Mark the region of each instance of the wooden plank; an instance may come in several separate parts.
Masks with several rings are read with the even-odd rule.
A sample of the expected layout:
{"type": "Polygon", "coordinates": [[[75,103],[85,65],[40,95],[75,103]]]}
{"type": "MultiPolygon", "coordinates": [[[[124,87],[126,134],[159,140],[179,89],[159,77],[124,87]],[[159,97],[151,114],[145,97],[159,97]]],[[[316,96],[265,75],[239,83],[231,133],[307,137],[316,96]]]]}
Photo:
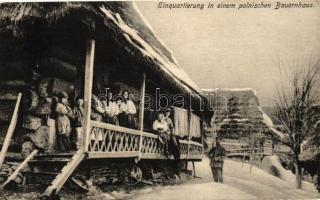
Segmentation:
{"type": "Polygon", "coordinates": [[[141,153],[141,159],[173,159],[173,156],[169,156],[169,158],[163,155],[164,154],[152,153],[141,153]]]}
{"type": "Polygon", "coordinates": [[[18,112],[22,95],[22,93],[19,93],[18,96],[14,110],[13,115],[11,119],[11,121],[8,129],[6,135],[0,154],[0,170],[2,166],[9,146],[10,144],[11,139],[15,129],[18,117],[18,112]]]}
{"type": "MultiPolygon", "coordinates": [[[[110,130],[118,132],[131,134],[134,135],[139,135],[140,137],[141,132],[138,130],[128,128],[119,126],[106,123],[95,121],[91,121],[90,124],[92,127],[96,127],[110,130]]],[[[151,133],[145,132],[143,132],[143,136],[146,137],[157,138],[157,135],[151,133]]]]}
{"type": "Polygon", "coordinates": [[[12,88],[12,89],[15,88],[15,89],[18,88],[16,89],[24,88],[28,86],[28,83],[26,81],[17,79],[18,80],[0,80],[0,87],[3,88],[7,88],[5,89],[12,88]]]}
{"type": "Polygon", "coordinates": [[[47,197],[49,197],[56,194],[56,193],[60,191],[60,190],[64,184],[68,179],[76,168],[84,158],[85,156],[85,155],[82,150],[79,150],[72,158],[70,162],[62,168],[61,172],[52,182],[47,188],[43,194],[42,196],[47,197]]]}
{"type": "MultiPolygon", "coordinates": [[[[88,159],[103,158],[131,158],[136,157],[140,154],[139,153],[138,151],[126,152],[123,151],[119,152],[89,152],[87,153],[87,157],[88,159]]],[[[168,157],[164,156],[163,154],[153,153],[141,153],[141,159],[168,159],[168,157]]],[[[181,160],[192,159],[202,159],[202,155],[189,155],[189,159],[187,154],[182,154],[180,158],[181,160]]],[[[173,156],[169,156],[169,160],[170,159],[174,159],[173,156]]]]}
{"type": "Polygon", "coordinates": [[[143,73],[142,81],[141,86],[140,94],[141,94],[140,106],[139,123],[140,136],[139,145],[139,153],[138,160],[140,160],[141,156],[141,151],[143,143],[142,144],[143,137],[143,133],[144,117],[144,111],[145,95],[145,91],[146,77],[146,73],[143,73]]]}
{"type": "Polygon", "coordinates": [[[225,145],[236,146],[250,146],[246,143],[239,143],[225,142],[220,142],[221,145],[225,145]]]}
{"type": "Polygon", "coordinates": [[[34,150],[31,154],[29,154],[25,160],[17,167],[13,174],[11,174],[1,187],[1,189],[4,189],[7,184],[16,179],[21,170],[25,168],[30,160],[38,153],[38,150],[34,150]]]}
{"type": "MultiPolygon", "coordinates": [[[[151,159],[158,160],[156,159],[161,160],[166,160],[171,159],[169,160],[174,160],[174,158],[171,154],[171,156],[169,156],[169,158],[161,154],[142,153],[141,156],[142,161],[144,159],[148,160],[151,159]]],[[[183,154],[181,155],[180,156],[180,160],[189,160],[189,161],[194,159],[199,160],[203,159],[202,158],[202,155],[189,155],[189,159],[187,154],[183,154]]]]}
{"type": "Polygon", "coordinates": [[[90,138],[90,126],[91,106],[92,89],[93,81],[93,74],[94,64],[95,44],[95,40],[90,38],[87,42],[86,62],[85,67],[85,78],[84,85],[85,83],[84,90],[84,105],[83,128],[82,132],[83,134],[82,148],[84,152],[88,151],[89,142],[90,138]]]}
{"type": "Polygon", "coordinates": [[[125,158],[136,157],[140,154],[139,153],[138,151],[123,152],[125,151],[117,152],[96,152],[92,151],[87,153],[87,157],[90,159],[95,158],[125,158]]]}
{"type": "MultiPolygon", "coordinates": [[[[133,152],[88,152],[87,154],[87,158],[90,159],[97,159],[101,158],[106,159],[111,158],[109,159],[120,158],[133,158],[138,156],[139,152],[137,151],[133,152]]],[[[168,160],[168,159],[172,160],[174,159],[173,156],[169,156],[169,158],[161,154],[143,153],[141,153],[141,160],[168,160]]],[[[188,155],[184,154],[186,155],[181,155],[181,160],[187,160],[192,161],[190,160],[201,161],[202,159],[202,155],[190,155],[188,159],[188,155]]]]}
{"type": "Polygon", "coordinates": [[[10,100],[14,101],[12,100],[17,100],[18,96],[16,95],[11,94],[8,94],[4,95],[0,95],[0,100],[10,101],[8,100],[12,101],[10,100]]]}

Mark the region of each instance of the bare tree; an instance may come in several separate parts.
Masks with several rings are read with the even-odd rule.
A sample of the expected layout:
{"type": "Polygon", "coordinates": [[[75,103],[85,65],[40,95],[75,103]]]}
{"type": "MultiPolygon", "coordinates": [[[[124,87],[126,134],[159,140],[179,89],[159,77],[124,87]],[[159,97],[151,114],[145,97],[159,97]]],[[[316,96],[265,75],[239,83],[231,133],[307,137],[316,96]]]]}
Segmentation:
{"type": "Polygon", "coordinates": [[[314,65],[310,64],[306,67],[291,71],[292,76],[290,79],[290,89],[278,89],[275,105],[275,115],[279,123],[282,124],[288,134],[287,142],[285,141],[286,145],[289,146],[293,153],[293,163],[295,168],[296,180],[296,187],[301,190],[302,186],[302,181],[301,168],[299,160],[300,150],[301,143],[312,133],[312,125],[318,113],[313,109],[318,102],[317,90],[318,86],[318,75],[320,67],[319,62],[314,65]]]}

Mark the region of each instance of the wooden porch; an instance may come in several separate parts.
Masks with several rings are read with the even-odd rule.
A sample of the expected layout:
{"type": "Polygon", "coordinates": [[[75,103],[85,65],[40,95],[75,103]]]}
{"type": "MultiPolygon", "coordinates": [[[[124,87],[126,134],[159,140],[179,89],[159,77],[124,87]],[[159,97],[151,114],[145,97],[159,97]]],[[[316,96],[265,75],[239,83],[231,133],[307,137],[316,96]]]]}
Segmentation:
{"type": "MultiPolygon", "coordinates": [[[[163,147],[159,141],[157,135],[150,133],[113,125],[94,121],[90,121],[90,141],[87,141],[88,145],[88,151],[86,151],[87,158],[127,158],[152,159],[169,159],[164,154],[163,147]]],[[[203,148],[202,144],[189,140],[180,140],[180,149],[181,155],[180,159],[185,160],[201,160],[203,152],[203,148]]],[[[168,157],[172,159],[174,157],[168,157]]]]}
{"type": "MultiPolygon", "coordinates": [[[[106,16],[96,23],[96,18],[88,17],[80,22],[76,20],[79,24],[79,29],[84,33],[75,40],[72,35],[72,42],[69,46],[65,45],[65,41],[56,39],[62,44],[55,43],[57,47],[64,49],[68,52],[77,49],[72,45],[87,41],[86,45],[81,43],[79,49],[84,50],[69,54],[81,58],[75,62],[69,58],[74,56],[66,56],[66,61],[71,64],[66,66],[70,71],[77,72],[78,79],[67,77],[69,83],[77,82],[76,86],[75,93],[83,97],[84,103],[84,108],[82,130],[82,142],[78,151],[69,153],[48,153],[38,155],[39,151],[35,150],[24,160],[13,174],[9,177],[7,182],[0,187],[3,188],[9,183],[16,178],[23,168],[30,167],[29,173],[35,176],[41,175],[52,176],[43,196],[50,198],[54,195],[58,193],[65,183],[72,178],[76,170],[84,160],[101,159],[103,163],[104,160],[117,159],[125,159],[138,165],[140,160],[163,160],[174,159],[172,155],[168,157],[164,155],[164,147],[160,142],[157,135],[145,131],[144,122],[149,120],[144,108],[146,96],[146,89],[155,89],[147,84],[156,78],[158,73],[164,74],[164,78],[156,85],[159,87],[169,89],[168,94],[174,94],[178,93],[187,94],[191,94],[191,98],[184,107],[188,112],[188,116],[184,121],[189,124],[188,131],[184,131],[186,140],[180,140],[180,160],[187,163],[189,161],[201,161],[203,153],[203,145],[191,140],[192,136],[196,132],[201,136],[201,131],[191,131],[190,125],[192,121],[192,106],[195,102],[199,104],[202,97],[200,92],[194,86],[188,84],[184,77],[179,76],[178,68],[171,69],[175,64],[165,67],[168,62],[166,58],[164,61],[156,59],[159,55],[150,54],[148,59],[141,60],[141,58],[145,58],[143,53],[136,49],[137,44],[131,44],[131,38],[128,42],[125,37],[121,39],[122,43],[117,43],[113,44],[113,40],[105,39],[105,35],[108,35],[110,30],[103,26],[105,24],[114,24],[111,28],[122,33],[121,26],[113,18],[112,12],[105,9],[105,7],[99,7],[99,14],[102,10],[106,16]],[[124,70],[135,70],[136,74],[129,79],[136,83],[132,87],[138,91],[140,85],[140,100],[136,102],[138,109],[137,117],[138,125],[137,129],[132,129],[95,121],[91,121],[91,105],[94,81],[105,72],[108,82],[122,81],[122,79],[111,80],[110,76],[112,76],[111,69],[114,63],[118,64],[115,68],[120,66],[119,60],[123,60],[128,59],[126,66],[120,69],[124,70]],[[133,49],[124,57],[119,57],[122,50],[114,54],[113,48],[124,45],[133,49]],[[42,165],[42,171],[33,170],[31,166],[42,165]],[[96,55],[96,39],[98,46],[98,52],[96,55]],[[47,168],[59,166],[51,171],[47,168]],[[142,67],[131,68],[134,65],[142,67]],[[85,52],[85,57],[81,55],[85,52]],[[197,95],[192,94],[195,91],[197,95]]],[[[16,124],[18,117],[18,113],[21,96],[25,96],[25,93],[21,93],[17,101],[15,109],[0,156],[0,170],[9,146],[16,124]]],[[[65,34],[67,39],[71,34],[68,32],[61,31],[61,35],[65,34]]],[[[55,69],[56,66],[54,62],[48,69],[55,69]]],[[[129,74],[133,71],[124,71],[124,74],[129,74]]],[[[202,117],[203,112],[199,111],[198,115],[202,117]]],[[[53,57],[60,57],[60,55],[53,55],[49,55],[53,57]]],[[[62,78],[67,73],[61,73],[62,78]]]]}
{"type": "MultiPolygon", "coordinates": [[[[84,110],[83,133],[83,140],[79,152],[83,152],[87,158],[137,158],[137,162],[141,159],[169,159],[163,153],[165,148],[159,143],[158,136],[144,131],[144,125],[146,84],[147,76],[145,72],[142,75],[142,79],[140,87],[140,93],[141,97],[139,113],[139,120],[138,130],[128,128],[91,120],[91,106],[92,94],[93,78],[95,49],[95,39],[87,39],[87,48],[85,69],[84,92],[84,110]]],[[[181,155],[180,159],[187,160],[196,160],[200,161],[203,153],[203,145],[195,142],[191,141],[190,136],[192,134],[189,126],[188,140],[180,140],[180,149],[181,155]]],[[[191,121],[191,110],[189,109],[188,112],[188,122],[190,127],[191,121]]],[[[189,108],[191,107],[191,102],[189,102],[189,108]]]]}

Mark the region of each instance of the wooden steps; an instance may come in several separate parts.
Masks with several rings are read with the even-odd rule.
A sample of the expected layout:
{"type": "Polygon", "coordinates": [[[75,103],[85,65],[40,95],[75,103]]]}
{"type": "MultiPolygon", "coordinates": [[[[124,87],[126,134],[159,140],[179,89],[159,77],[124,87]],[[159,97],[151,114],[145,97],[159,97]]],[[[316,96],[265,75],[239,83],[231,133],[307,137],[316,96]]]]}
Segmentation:
{"type": "Polygon", "coordinates": [[[65,163],[67,164],[63,166],[60,172],[54,179],[47,188],[43,194],[43,197],[49,198],[57,194],[72,174],[77,167],[81,162],[84,159],[85,155],[83,151],[80,150],[74,154],[69,162],[65,163]]]}
{"type": "Polygon", "coordinates": [[[48,183],[52,181],[59,173],[57,172],[42,172],[30,171],[26,171],[28,172],[23,172],[23,174],[26,178],[26,184],[37,184],[48,185],[48,183]]]}
{"type": "Polygon", "coordinates": [[[29,165],[37,164],[42,165],[54,164],[61,163],[67,163],[71,161],[71,159],[64,158],[60,158],[58,159],[54,159],[38,160],[33,160],[29,161],[29,165]]]}
{"type": "Polygon", "coordinates": [[[63,153],[47,154],[41,154],[34,157],[36,159],[43,159],[58,158],[72,158],[72,156],[77,152],[72,152],[74,153],[63,153]]]}
{"type": "Polygon", "coordinates": [[[61,173],[62,168],[69,162],[71,161],[72,154],[57,154],[49,155],[45,154],[43,155],[39,155],[35,156],[32,160],[28,161],[29,171],[23,172],[26,178],[26,183],[29,184],[44,184],[49,185],[52,180],[61,173]]]}
{"type": "MultiPolygon", "coordinates": [[[[45,194],[44,192],[44,197],[50,198],[52,195],[56,195],[58,191],[62,188],[64,184],[68,181],[68,188],[70,188],[70,183],[73,188],[77,188],[77,184],[74,185],[75,181],[73,180],[69,181],[68,180],[72,175],[73,172],[77,167],[80,163],[84,157],[84,153],[81,151],[78,152],[70,153],[53,154],[49,154],[35,155],[32,159],[28,160],[28,164],[29,170],[21,173],[26,177],[25,184],[40,184],[46,187],[45,194]]],[[[83,191],[82,186],[79,190],[83,191]]]]}

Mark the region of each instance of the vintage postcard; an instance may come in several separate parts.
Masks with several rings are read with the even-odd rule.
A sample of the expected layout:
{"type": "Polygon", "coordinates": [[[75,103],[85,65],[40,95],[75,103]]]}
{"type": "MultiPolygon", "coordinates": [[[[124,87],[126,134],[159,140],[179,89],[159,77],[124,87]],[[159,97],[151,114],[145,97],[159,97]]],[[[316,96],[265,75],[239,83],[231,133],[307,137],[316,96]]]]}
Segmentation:
{"type": "Polygon", "coordinates": [[[0,199],[20,200],[46,199],[137,200],[292,199],[318,199],[320,195],[320,0],[249,0],[123,1],[0,1],[0,199]]]}

